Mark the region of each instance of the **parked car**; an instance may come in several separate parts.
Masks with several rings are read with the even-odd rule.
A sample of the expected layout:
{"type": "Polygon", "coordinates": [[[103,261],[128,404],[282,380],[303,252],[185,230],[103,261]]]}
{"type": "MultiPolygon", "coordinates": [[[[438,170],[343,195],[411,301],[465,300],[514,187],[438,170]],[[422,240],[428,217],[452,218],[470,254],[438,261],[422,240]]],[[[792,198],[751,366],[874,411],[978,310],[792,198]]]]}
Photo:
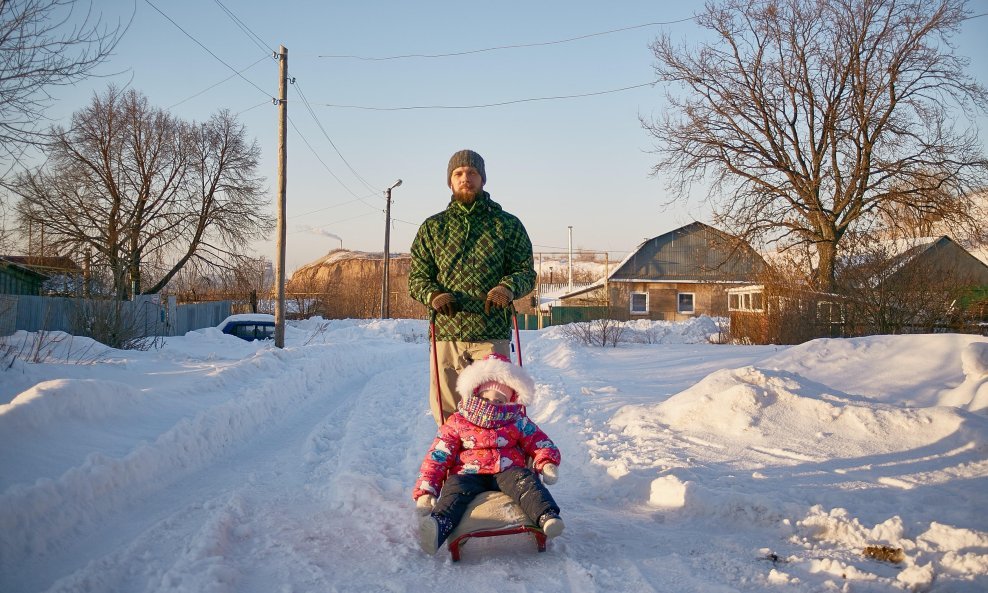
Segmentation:
{"type": "Polygon", "coordinates": [[[274,339],[275,323],[274,316],[269,314],[236,314],[228,317],[217,326],[223,333],[232,335],[248,341],[274,339]]]}

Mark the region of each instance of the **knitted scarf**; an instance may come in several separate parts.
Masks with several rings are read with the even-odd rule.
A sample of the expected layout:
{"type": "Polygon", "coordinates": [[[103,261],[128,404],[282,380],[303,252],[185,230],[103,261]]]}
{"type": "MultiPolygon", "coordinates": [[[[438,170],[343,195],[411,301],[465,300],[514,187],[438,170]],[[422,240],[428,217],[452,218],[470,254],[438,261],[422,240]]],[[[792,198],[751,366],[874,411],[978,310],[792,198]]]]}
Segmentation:
{"type": "Polygon", "coordinates": [[[520,416],[525,414],[525,406],[517,403],[496,404],[486,399],[475,396],[470,396],[460,401],[459,412],[464,418],[473,424],[483,428],[494,428],[513,422],[520,416]]]}

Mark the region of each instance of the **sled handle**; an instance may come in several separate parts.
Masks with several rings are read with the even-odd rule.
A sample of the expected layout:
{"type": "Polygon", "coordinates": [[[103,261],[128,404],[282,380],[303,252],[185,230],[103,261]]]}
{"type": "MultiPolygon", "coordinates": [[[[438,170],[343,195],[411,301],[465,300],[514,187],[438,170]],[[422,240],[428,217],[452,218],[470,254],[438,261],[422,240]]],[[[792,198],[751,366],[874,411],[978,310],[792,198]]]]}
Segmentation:
{"type": "Polygon", "coordinates": [[[430,309],[430,322],[431,362],[434,372],[433,374],[435,382],[436,392],[436,403],[438,407],[440,420],[440,426],[445,423],[446,419],[442,404],[441,389],[441,382],[439,377],[438,356],[436,345],[436,331],[435,322],[436,312],[430,309]]]}

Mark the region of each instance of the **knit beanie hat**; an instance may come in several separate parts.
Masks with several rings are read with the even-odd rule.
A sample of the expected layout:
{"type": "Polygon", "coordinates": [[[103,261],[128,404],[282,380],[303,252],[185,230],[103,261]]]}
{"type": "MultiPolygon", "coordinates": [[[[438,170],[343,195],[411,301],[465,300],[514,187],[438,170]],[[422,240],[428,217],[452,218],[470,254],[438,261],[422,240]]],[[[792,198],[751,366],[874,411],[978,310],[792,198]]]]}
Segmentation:
{"type": "Polygon", "coordinates": [[[487,182],[484,159],[477,153],[468,149],[463,149],[453,154],[449,161],[447,172],[447,186],[451,186],[451,177],[452,173],[457,167],[468,166],[475,168],[481,176],[483,184],[487,182]]]}
{"type": "Polygon", "coordinates": [[[481,360],[475,361],[465,368],[459,375],[457,382],[457,391],[465,398],[476,394],[483,389],[493,388],[492,383],[499,385],[498,390],[506,388],[505,395],[507,390],[514,391],[514,396],[510,401],[522,404],[530,402],[535,389],[534,379],[519,365],[512,364],[508,359],[501,355],[494,353],[481,360]]]}

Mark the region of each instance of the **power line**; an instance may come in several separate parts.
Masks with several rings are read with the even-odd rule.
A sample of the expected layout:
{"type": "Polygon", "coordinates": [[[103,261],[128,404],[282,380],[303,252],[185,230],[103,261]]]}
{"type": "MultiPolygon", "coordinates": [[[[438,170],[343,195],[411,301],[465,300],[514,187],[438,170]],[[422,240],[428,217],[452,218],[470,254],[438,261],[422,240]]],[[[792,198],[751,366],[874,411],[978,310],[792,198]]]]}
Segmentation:
{"type": "Polygon", "coordinates": [[[366,198],[375,197],[374,195],[369,195],[367,196],[359,197],[354,199],[327,206],[292,216],[289,218],[297,218],[313,214],[342,206],[366,199],[366,198]]]}
{"type": "Polygon", "coordinates": [[[257,35],[238,17],[227,7],[219,0],[213,0],[246,35],[257,46],[267,55],[278,53],[271,47],[270,47],[257,35]]]}
{"type": "Polygon", "coordinates": [[[346,165],[356,178],[364,184],[369,190],[377,192],[381,191],[368,183],[350,164],[330,137],[321,123],[304,94],[300,86],[294,78],[291,79],[297,91],[299,96],[310,115],[323,135],[329,142],[339,157],[346,165]]]}
{"type": "Polygon", "coordinates": [[[371,57],[355,55],[319,55],[318,58],[345,59],[353,59],[367,61],[380,61],[419,58],[440,58],[467,55],[511,49],[546,46],[568,43],[589,38],[653,26],[676,24],[692,20],[696,17],[692,16],[687,18],[669,21],[652,22],[616,29],[588,34],[570,38],[552,41],[505,45],[479,49],[435,54],[409,54],[379,57],[371,57]]]}
{"type": "Polygon", "coordinates": [[[635,85],[614,89],[577,94],[527,98],[503,101],[494,103],[469,105],[431,105],[384,107],[376,107],[357,105],[324,103],[319,105],[326,107],[346,109],[354,109],[376,111],[395,111],[441,109],[476,109],[496,107],[529,102],[575,99],[621,92],[648,86],[653,86],[659,81],[652,81],[635,85]]]}
{"type": "MultiPolygon", "coordinates": [[[[252,68],[262,61],[269,59],[269,56],[265,56],[241,70],[214,84],[209,86],[195,94],[188,97],[166,108],[169,110],[197,97],[218,86],[228,81],[246,71],[252,68]]],[[[265,101],[264,103],[269,103],[269,101],[265,101]]]]}
{"type": "Polygon", "coordinates": [[[268,105],[271,103],[268,99],[262,102],[246,109],[240,111],[234,114],[235,116],[239,116],[242,114],[257,108],[264,105],[268,105]]]}
{"type": "Polygon", "coordinates": [[[288,120],[292,127],[313,154],[316,158],[337,182],[349,193],[359,200],[363,200],[363,197],[359,196],[342,181],[323,160],[315,150],[304,135],[295,124],[292,118],[289,116],[288,120]]]}
{"type": "Polygon", "coordinates": [[[154,4],[149,0],[144,1],[170,22],[190,39],[208,53],[215,59],[232,71],[235,74],[255,88],[263,94],[274,99],[269,93],[247,78],[226,62],[220,58],[197,39],[189,33],[170,17],[162,11],[154,4]]]}
{"type": "Polygon", "coordinates": [[[334,221],[321,225],[317,227],[311,227],[307,229],[303,228],[292,232],[292,234],[303,232],[310,232],[314,229],[322,229],[328,226],[338,225],[342,223],[351,221],[357,219],[366,217],[375,214],[372,212],[366,213],[343,219],[334,221]]]}

